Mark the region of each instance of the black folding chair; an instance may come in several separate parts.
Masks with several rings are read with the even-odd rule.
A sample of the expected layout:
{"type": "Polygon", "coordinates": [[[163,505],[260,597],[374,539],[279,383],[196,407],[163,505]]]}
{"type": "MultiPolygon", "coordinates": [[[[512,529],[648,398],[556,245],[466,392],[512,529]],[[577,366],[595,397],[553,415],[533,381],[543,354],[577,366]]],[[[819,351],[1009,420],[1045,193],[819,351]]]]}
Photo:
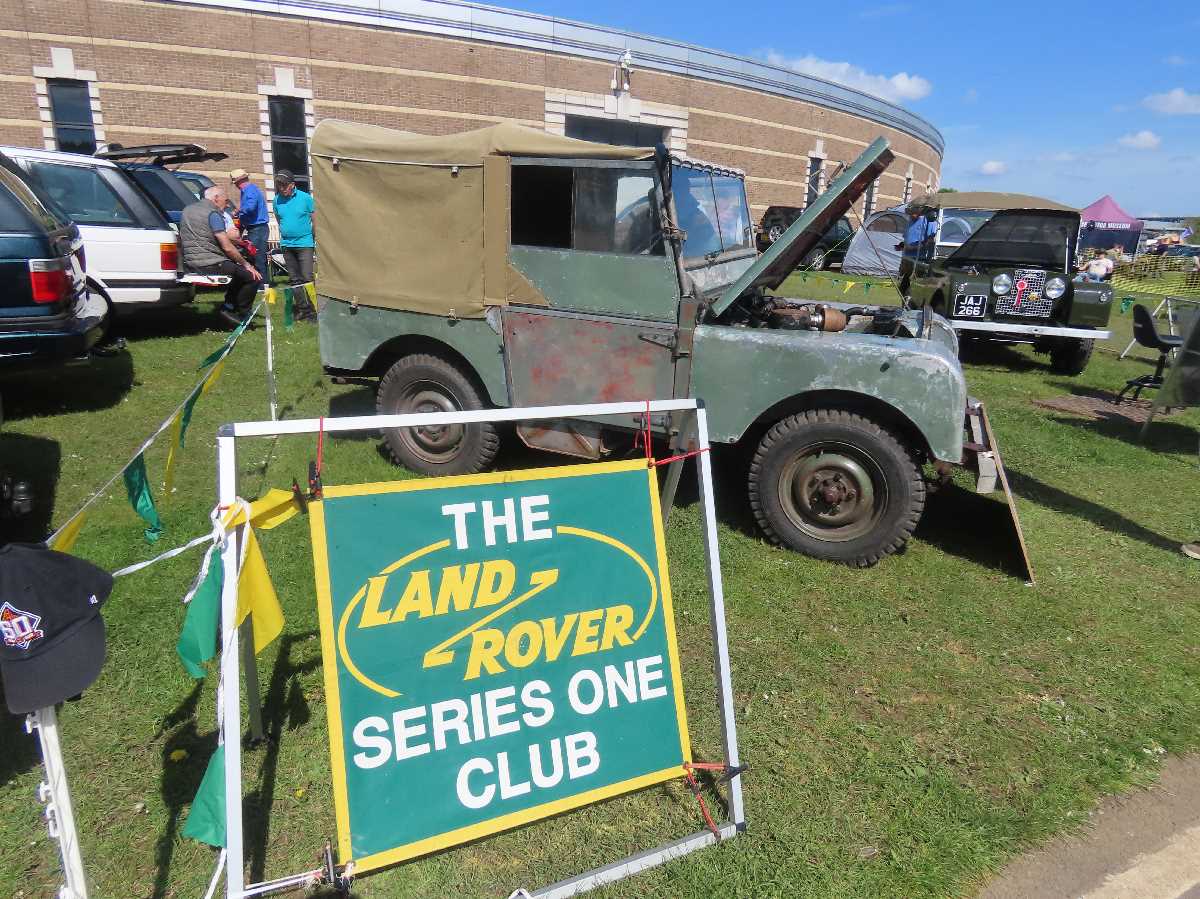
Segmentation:
{"type": "Polygon", "coordinates": [[[1141,304],[1133,306],[1133,338],[1139,345],[1160,352],[1154,373],[1129,379],[1118,395],[1116,402],[1120,404],[1128,391],[1132,390],[1131,399],[1136,401],[1143,389],[1159,389],[1163,384],[1163,374],[1170,351],[1180,347],[1184,339],[1180,336],[1158,334],[1151,312],[1141,304]]]}

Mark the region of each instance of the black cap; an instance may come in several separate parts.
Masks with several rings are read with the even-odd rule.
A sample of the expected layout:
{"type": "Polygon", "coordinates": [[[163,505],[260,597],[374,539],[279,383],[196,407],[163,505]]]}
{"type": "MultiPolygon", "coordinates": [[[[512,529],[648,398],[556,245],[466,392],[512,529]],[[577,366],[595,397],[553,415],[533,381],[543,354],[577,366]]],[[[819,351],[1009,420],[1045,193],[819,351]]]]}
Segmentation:
{"type": "Polygon", "coordinates": [[[112,590],[112,575],[84,560],[45,548],[43,544],[13,544],[0,547],[0,668],[8,710],[17,715],[53,705],[78,695],[97,678],[105,660],[105,627],[99,611],[112,590]]]}

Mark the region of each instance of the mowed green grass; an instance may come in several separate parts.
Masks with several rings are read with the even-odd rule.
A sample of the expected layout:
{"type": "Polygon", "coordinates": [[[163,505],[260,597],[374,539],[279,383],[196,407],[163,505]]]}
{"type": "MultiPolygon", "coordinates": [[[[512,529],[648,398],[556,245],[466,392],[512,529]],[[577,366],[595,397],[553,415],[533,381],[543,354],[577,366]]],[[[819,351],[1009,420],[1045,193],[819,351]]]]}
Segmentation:
{"type": "MultiPolygon", "coordinates": [[[[612,897],[966,896],[1020,849],[1082,823],[1098,795],[1152,780],[1162,754],[1200,747],[1199,564],[1179,554],[1178,543],[1200,537],[1197,411],[1156,422],[1145,444],[1121,421],[1093,422],[1034,407],[1030,400],[1090,389],[1115,389],[1148,363],[1116,359],[1117,340],[1077,379],[1058,377],[1027,349],[999,348],[966,369],[972,393],[986,400],[1015,487],[1039,586],[1023,584],[1003,502],[956,486],[931,496],[922,526],[906,551],[865,572],[828,565],[768,546],[755,532],[742,493],[742,471],[730,453],[716,455],[722,564],[749,824],[745,835],[602,891],[612,897]]],[[[200,561],[194,552],[119,581],[106,609],[109,660],[97,684],[61,714],[84,856],[97,897],[199,896],[212,870],[216,853],[179,835],[215,739],[214,679],[197,684],[185,675],[173,651],[184,611],[179,601],[200,561]]],[[[4,463],[38,482],[45,508],[26,524],[29,538],[61,522],[120,465],[195,383],[197,362],[221,343],[205,304],[130,325],[129,353],[81,368],[0,377],[6,417],[0,447],[4,463]]],[[[247,869],[255,880],[309,869],[334,826],[308,525],[299,517],[260,538],[288,618],[285,636],[260,657],[261,688],[272,741],[245,756],[247,869]]],[[[518,886],[533,888],[703,827],[694,798],[678,781],[358,880],[359,897],[504,896],[518,886]]],[[[247,332],[216,387],[198,404],[172,496],[159,498],[167,532],[157,547],[147,547],[119,484],[96,504],[75,552],[112,570],[204,533],[215,494],[215,430],[221,422],[267,417],[263,329],[247,332]]],[[[0,714],[0,895],[48,897],[58,883],[58,863],[33,794],[40,777],[36,746],[17,720],[0,714]]],[[[720,759],[698,509],[690,487],[669,522],[668,539],[688,706],[697,759],[720,759]]],[[[281,408],[286,417],[369,413],[374,397],[365,386],[334,386],[321,374],[315,328],[299,325],[275,344],[281,408]]],[[[303,477],[316,445],[312,436],[239,442],[239,493],[248,498],[303,477]]],[[[375,434],[326,440],[326,483],[378,481],[407,476],[384,458],[375,434]]],[[[509,449],[500,461],[509,468],[547,460],[509,449]]],[[[164,447],[147,454],[151,478],[161,484],[164,447]]]]}

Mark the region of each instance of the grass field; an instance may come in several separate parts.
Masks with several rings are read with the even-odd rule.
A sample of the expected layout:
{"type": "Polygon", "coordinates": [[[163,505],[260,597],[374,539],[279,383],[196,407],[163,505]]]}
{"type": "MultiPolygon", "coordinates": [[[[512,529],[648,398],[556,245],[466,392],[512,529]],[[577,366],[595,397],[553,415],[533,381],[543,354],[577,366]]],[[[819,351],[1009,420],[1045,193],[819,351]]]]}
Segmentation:
{"type": "MultiPolygon", "coordinates": [[[[735,459],[716,455],[722,559],[749,822],[747,834],[602,892],[612,897],[903,897],[968,895],[1014,852],[1084,822],[1098,795],[1152,780],[1161,755],[1200,748],[1199,565],[1178,553],[1179,542],[1200,537],[1197,410],[1156,422],[1145,445],[1129,423],[1086,420],[1034,407],[1029,401],[1094,388],[1115,389],[1147,362],[1116,359],[1116,338],[1079,379],[1057,377],[1027,349],[997,348],[966,369],[971,391],[986,401],[1016,490],[1039,585],[1030,589],[1019,579],[1003,502],[955,486],[932,496],[920,529],[906,551],[865,572],[827,565],[767,546],[752,528],[735,459]]],[[[99,897],[201,896],[215,860],[213,851],[178,835],[215,740],[214,682],[188,679],[173,652],[184,611],[179,602],[200,560],[193,553],[120,580],[107,606],[109,661],[98,683],[61,715],[86,864],[99,897]]],[[[79,368],[0,377],[6,419],[0,437],[4,463],[34,481],[46,505],[23,527],[34,540],[62,521],[122,464],[194,384],[198,361],[220,344],[206,302],[130,326],[129,352],[79,368]]],[[[285,635],[259,659],[270,742],[245,757],[249,873],[255,880],[305,870],[334,830],[311,556],[303,517],[259,536],[288,618],[285,635]]],[[[505,896],[517,886],[535,887],[702,827],[695,800],[678,781],[360,880],[360,897],[505,896]]],[[[98,503],[74,551],[112,570],[206,532],[214,493],[215,430],[224,421],[267,417],[262,329],[246,333],[216,387],[198,404],[172,496],[159,498],[167,533],[157,547],[147,547],[120,484],[98,503]]],[[[40,775],[35,742],[0,712],[0,896],[50,896],[58,882],[58,864],[33,794],[40,775]]],[[[669,523],[668,540],[690,718],[697,758],[719,759],[697,504],[690,488],[669,523]]],[[[369,388],[332,385],[320,372],[315,328],[299,325],[276,345],[281,411],[287,417],[354,414],[374,410],[369,388]]],[[[248,498],[303,477],[315,440],[305,437],[239,443],[240,494],[248,498]]],[[[324,451],[327,484],[400,478],[372,435],[328,440],[324,451]]],[[[795,294],[885,301],[812,276],[795,294]]],[[[152,481],[161,484],[164,450],[147,454],[152,481]]],[[[515,468],[532,459],[509,448],[500,463],[515,468]]],[[[1115,315],[1117,333],[1128,333],[1129,316],[1115,315]]]]}

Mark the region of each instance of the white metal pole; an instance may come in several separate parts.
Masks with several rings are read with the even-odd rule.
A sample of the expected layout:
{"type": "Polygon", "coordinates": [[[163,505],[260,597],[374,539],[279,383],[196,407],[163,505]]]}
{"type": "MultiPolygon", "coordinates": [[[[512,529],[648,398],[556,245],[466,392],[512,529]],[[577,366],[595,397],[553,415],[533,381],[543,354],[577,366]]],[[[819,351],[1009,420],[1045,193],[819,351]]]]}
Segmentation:
{"type": "Polygon", "coordinates": [[[88,894],[65,768],[63,761],[55,708],[48,706],[31,713],[27,718],[26,729],[31,732],[36,727],[47,779],[38,788],[39,799],[46,804],[45,815],[50,835],[57,839],[64,872],[65,883],[58,895],[58,899],[88,899],[88,894]]]}
{"type": "MultiPolygon", "coordinates": [[[[711,607],[710,620],[714,650],[714,666],[718,687],[725,757],[727,765],[736,771],[740,764],[738,748],[722,579],[719,560],[718,541],[712,480],[711,454],[705,407],[699,405],[695,412],[698,442],[697,469],[711,607]]],[[[745,822],[740,774],[734,773],[729,780],[729,802],[730,820],[740,828],[745,822]]]]}
{"type": "Polygon", "coordinates": [[[270,408],[270,417],[272,421],[277,421],[277,397],[276,384],[273,366],[273,339],[272,316],[269,303],[263,303],[263,313],[266,323],[266,356],[269,404],[270,408]]]}
{"type": "MultiPolygon", "coordinates": [[[[222,549],[223,579],[221,625],[221,727],[225,758],[224,780],[226,827],[226,899],[240,897],[244,887],[243,856],[241,766],[241,726],[239,652],[238,629],[235,622],[237,604],[238,544],[231,532],[222,549]]],[[[222,513],[236,502],[236,445],[232,430],[225,426],[218,432],[218,500],[222,513]]]]}

